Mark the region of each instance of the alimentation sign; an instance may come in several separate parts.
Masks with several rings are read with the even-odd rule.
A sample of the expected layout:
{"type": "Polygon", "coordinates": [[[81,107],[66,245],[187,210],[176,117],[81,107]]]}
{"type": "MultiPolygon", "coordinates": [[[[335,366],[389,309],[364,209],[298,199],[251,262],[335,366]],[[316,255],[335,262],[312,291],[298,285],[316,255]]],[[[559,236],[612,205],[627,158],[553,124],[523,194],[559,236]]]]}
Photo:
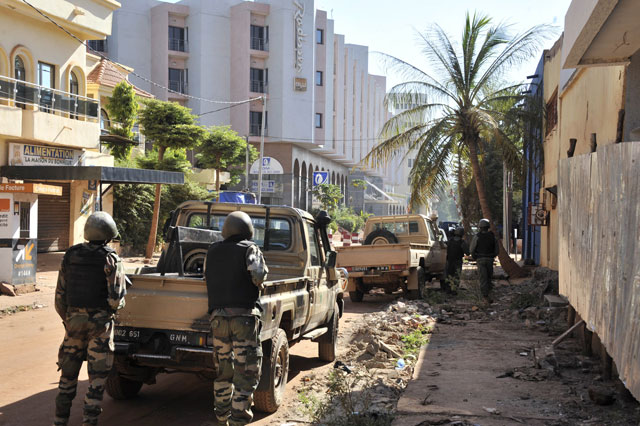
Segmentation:
{"type": "Polygon", "coordinates": [[[82,151],[67,148],[55,147],[40,145],[23,144],[9,143],[9,156],[8,154],[9,165],[14,166],[46,165],[49,166],[75,166],[79,165],[82,151]]]}

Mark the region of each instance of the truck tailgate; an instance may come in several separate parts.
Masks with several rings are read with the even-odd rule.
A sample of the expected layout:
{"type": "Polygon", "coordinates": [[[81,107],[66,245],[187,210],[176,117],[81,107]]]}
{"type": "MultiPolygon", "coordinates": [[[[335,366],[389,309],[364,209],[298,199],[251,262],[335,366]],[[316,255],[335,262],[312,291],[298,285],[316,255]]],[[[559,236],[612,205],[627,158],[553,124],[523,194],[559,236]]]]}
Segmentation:
{"type": "Polygon", "coordinates": [[[411,259],[414,254],[417,256],[422,253],[422,250],[427,250],[429,246],[418,244],[379,244],[377,245],[368,245],[344,247],[338,248],[337,266],[346,268],[348,271],[352,271],[356,268],[383,266],[388,266],[395,265],[397,270],[400,265],[407,267],[415,262],[416,259],[411,259]]]}
{"type": "Polygon", "coordinates": [[[180,330],[192,330],[194,321],[206,316],[208,308],[206,282],[201,278],[180,277],[174,274],[162,276],[158,274],[146,274],[144,275],[129,275],[132,285],[128,290],[126,298],[126,306],[118,312],[118,325],[122,326],[146,328],[180,330]]]}

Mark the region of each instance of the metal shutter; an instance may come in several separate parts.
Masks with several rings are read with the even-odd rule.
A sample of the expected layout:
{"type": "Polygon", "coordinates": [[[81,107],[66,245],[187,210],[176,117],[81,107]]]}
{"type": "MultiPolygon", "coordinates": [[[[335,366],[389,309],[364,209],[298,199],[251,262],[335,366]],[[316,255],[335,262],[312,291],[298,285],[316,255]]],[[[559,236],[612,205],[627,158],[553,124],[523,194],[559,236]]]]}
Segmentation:
{"type": "Polygon", "coordinates": [[[69,247],[70,202],[70,183],[46,182],[46,183],[63,187],[62,196],[38,195],[38,252],[64,251],[69,247]]]}

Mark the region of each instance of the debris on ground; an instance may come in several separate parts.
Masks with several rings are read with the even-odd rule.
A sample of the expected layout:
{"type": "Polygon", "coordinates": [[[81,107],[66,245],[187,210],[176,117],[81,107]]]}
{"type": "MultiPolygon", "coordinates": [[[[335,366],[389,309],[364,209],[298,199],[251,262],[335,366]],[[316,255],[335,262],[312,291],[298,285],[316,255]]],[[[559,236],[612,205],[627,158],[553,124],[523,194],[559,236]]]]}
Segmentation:
{"type": "Polygon", "coordinates": [[[0,317],[26,311],[38,309],[42,309],[48,305],[34,302],[33,304],[29,305],[18,305],[3,309],[0,309],[0,317]]]}

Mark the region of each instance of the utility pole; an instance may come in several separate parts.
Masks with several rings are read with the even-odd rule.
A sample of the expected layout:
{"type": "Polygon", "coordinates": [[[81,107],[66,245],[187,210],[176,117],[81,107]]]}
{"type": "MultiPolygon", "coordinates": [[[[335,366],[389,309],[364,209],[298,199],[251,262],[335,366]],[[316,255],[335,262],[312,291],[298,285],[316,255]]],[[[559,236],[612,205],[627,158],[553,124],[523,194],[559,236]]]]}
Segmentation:
{"type": "Polygon", "coordinates": [[[266,96],[262,97],[263,106],[262,110],[261,129],[260,155],[259,173],[258,182],[258,204],[262,204],[262,187],[263,169],[264,147],[265,130],[266,114],[266,96]]]}
{"type": "Polygon", "coordinates": [[[249,153],[250,151],[249,140],[248,136],[245,136],[246,145],[245,160],[246,166],[245,183],[245,187],[248,192],[250,188],[249,183],[250,166],[249,161],[249,153]]]}

